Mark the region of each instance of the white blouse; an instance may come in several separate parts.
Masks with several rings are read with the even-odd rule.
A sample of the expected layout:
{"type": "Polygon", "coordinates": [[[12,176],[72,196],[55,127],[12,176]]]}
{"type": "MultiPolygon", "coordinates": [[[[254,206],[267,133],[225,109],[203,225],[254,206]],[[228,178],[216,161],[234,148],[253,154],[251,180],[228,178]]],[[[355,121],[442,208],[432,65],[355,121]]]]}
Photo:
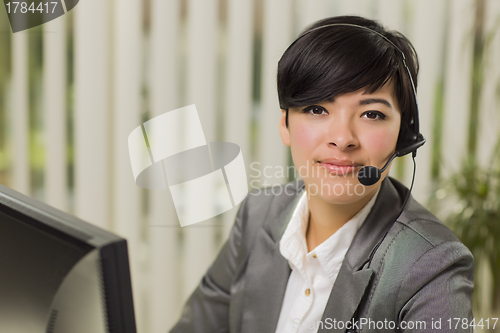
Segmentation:
{"type": "Polygon", "coordinates": [[[305,235],[308,225],[309,213],[306,190],[300,200],[286,229],[280,241],[280,251],[283,257],[287,259],[292,270],[288,281],[277,327],[276,333],[308,333],[317,332],[321,324],[325,325],[328,323],[321,323],[321,319],[335,281],[346,253],[355,235],[369,213],[375,202],[378,191],[372,198],[356,215],[316,248],[308,253],[305,235]]]}

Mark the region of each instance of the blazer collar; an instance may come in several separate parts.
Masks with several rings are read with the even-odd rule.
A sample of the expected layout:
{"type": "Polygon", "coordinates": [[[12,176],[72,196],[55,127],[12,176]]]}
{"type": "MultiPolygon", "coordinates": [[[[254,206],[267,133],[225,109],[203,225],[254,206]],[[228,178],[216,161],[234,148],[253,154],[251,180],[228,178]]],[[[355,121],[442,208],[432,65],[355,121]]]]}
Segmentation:
{"type": "MultiPolygon", "coordinates": [[[[400,211],[403,200],[406,193],[399,193],[390,178],[386,177],[382,183],[380,192],[375,202],[373,207],[358,231],[348,251],[344,260],[352,270],[360,270],[370,255],[373,249],[386,233],[392,226],[396,220],[400,211]]],[[[399,190],[408,190],[404,187],[399,190]]]]}
{"type": "MultiPolygon", "coordinates": [[[[399,193],[409,191],[405,188],[396,189],[391,178],[387,177],[382,181],[380,192],[370,212],[361,226],[353,240],[344,260],[352,270],[357,270],[361,269],[363,264],[369,256],[372,250],[390,228],[398,216],[405,193],[399,193]]],[[[303,181],[299,181],[294,195],[288,197],[280,213],[276,219],[267,220],[264,226],[274,242],[279,243],[284,232],[299,202],[301,195],[305,189],[303,181]]]]}
{"type": "Polygon", "coordinates": [[[267,230],[271,237],[274,242],[279,243],[287,226],[290,221],[304,191],[305,191],[305,187],[304,182],[301,180],[297,182],[297,187],[294,192],[292,196],[289,196],[284,204],[282,209],[276,219],[268,220],[267,223],[263,227],[267,230]]]}

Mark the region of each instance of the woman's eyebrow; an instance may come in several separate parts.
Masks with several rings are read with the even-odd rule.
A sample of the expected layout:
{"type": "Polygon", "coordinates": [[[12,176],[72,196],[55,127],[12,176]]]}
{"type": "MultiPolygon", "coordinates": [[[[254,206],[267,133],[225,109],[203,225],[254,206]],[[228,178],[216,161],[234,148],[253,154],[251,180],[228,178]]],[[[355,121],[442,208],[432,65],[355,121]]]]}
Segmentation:
{"type": "Polygon", "coordinates": [[[392,108],[392,106],[387,100],[380,98],[370,98],[366,99],[360,100],[359,105],[366,105],[371,104],[380,103],[392,108]]]}

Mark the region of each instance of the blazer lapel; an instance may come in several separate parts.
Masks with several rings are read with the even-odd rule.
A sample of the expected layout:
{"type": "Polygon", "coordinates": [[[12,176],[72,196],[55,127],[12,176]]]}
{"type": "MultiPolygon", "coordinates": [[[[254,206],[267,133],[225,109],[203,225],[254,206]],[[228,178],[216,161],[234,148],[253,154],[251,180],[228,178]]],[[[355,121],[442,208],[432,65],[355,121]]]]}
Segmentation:
{"type": "MultiPolygon", "coordinates": [[[[334,319],[338,322],[345,322],[350,321],[358,306],[361,301],[374,274],[373,270],[369,268],[358,271],[353,271],[346,265],[342,265],[331,293],[323,314],[322,321],[325,325],[334,319]]],[[[322,327],[321,326],[317,333],[336,332],[342,332],[347,329],[336,330],[331,328],[327,329],[328,325],[322,327]]]]}
{"type": "Polygon", "coordinates": [[[278,216],[265,221],[263,227],[259,230],[248,262],[247,275],[245,279],[245,298],[247,305],[243,314],[242,332],[246,333],[265,332],[275,332],[291,270],[287,261],[281,254],[279,248],[279,241],[291,218],[300,198],[302,186],[296,194],[281,202],[273,202],[273,208],[280,212],[278,216]]]}
{"type": "MultiPolygon", "coordinates": [[[[375,274],[373,269],[365,265],[373,249],[391,227],[396,219],[401,207],[403,195],[399,194],[388,177],[383,182],[378,196],[372,209],[354,238],[342,264],[341,268],[333,287],[321,321],[325,324],[333,320],[346,322],[350,321],[362,301],[365,294],[369,289],[368,286],[375,274]]],[[[337,330],[323,328],[318,330],[318,333],[335,332],[345,331],[347,329],[337,330]]]]}

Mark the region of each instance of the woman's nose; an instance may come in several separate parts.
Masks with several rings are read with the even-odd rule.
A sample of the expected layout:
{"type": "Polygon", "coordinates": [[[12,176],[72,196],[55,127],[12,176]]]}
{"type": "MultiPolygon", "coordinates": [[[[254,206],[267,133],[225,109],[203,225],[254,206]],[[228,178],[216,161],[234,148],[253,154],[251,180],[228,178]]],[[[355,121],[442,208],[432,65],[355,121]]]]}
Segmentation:
{"type": "Polygon", "coordinates": [[[328,145],[333,147],[334,146],[341,150],[353,149],[359,145],[358,141],[355,134],[352,124],[348,121],[344,121],[340,120],[333,121],[329,128],[328,139],[328,145]]]}

